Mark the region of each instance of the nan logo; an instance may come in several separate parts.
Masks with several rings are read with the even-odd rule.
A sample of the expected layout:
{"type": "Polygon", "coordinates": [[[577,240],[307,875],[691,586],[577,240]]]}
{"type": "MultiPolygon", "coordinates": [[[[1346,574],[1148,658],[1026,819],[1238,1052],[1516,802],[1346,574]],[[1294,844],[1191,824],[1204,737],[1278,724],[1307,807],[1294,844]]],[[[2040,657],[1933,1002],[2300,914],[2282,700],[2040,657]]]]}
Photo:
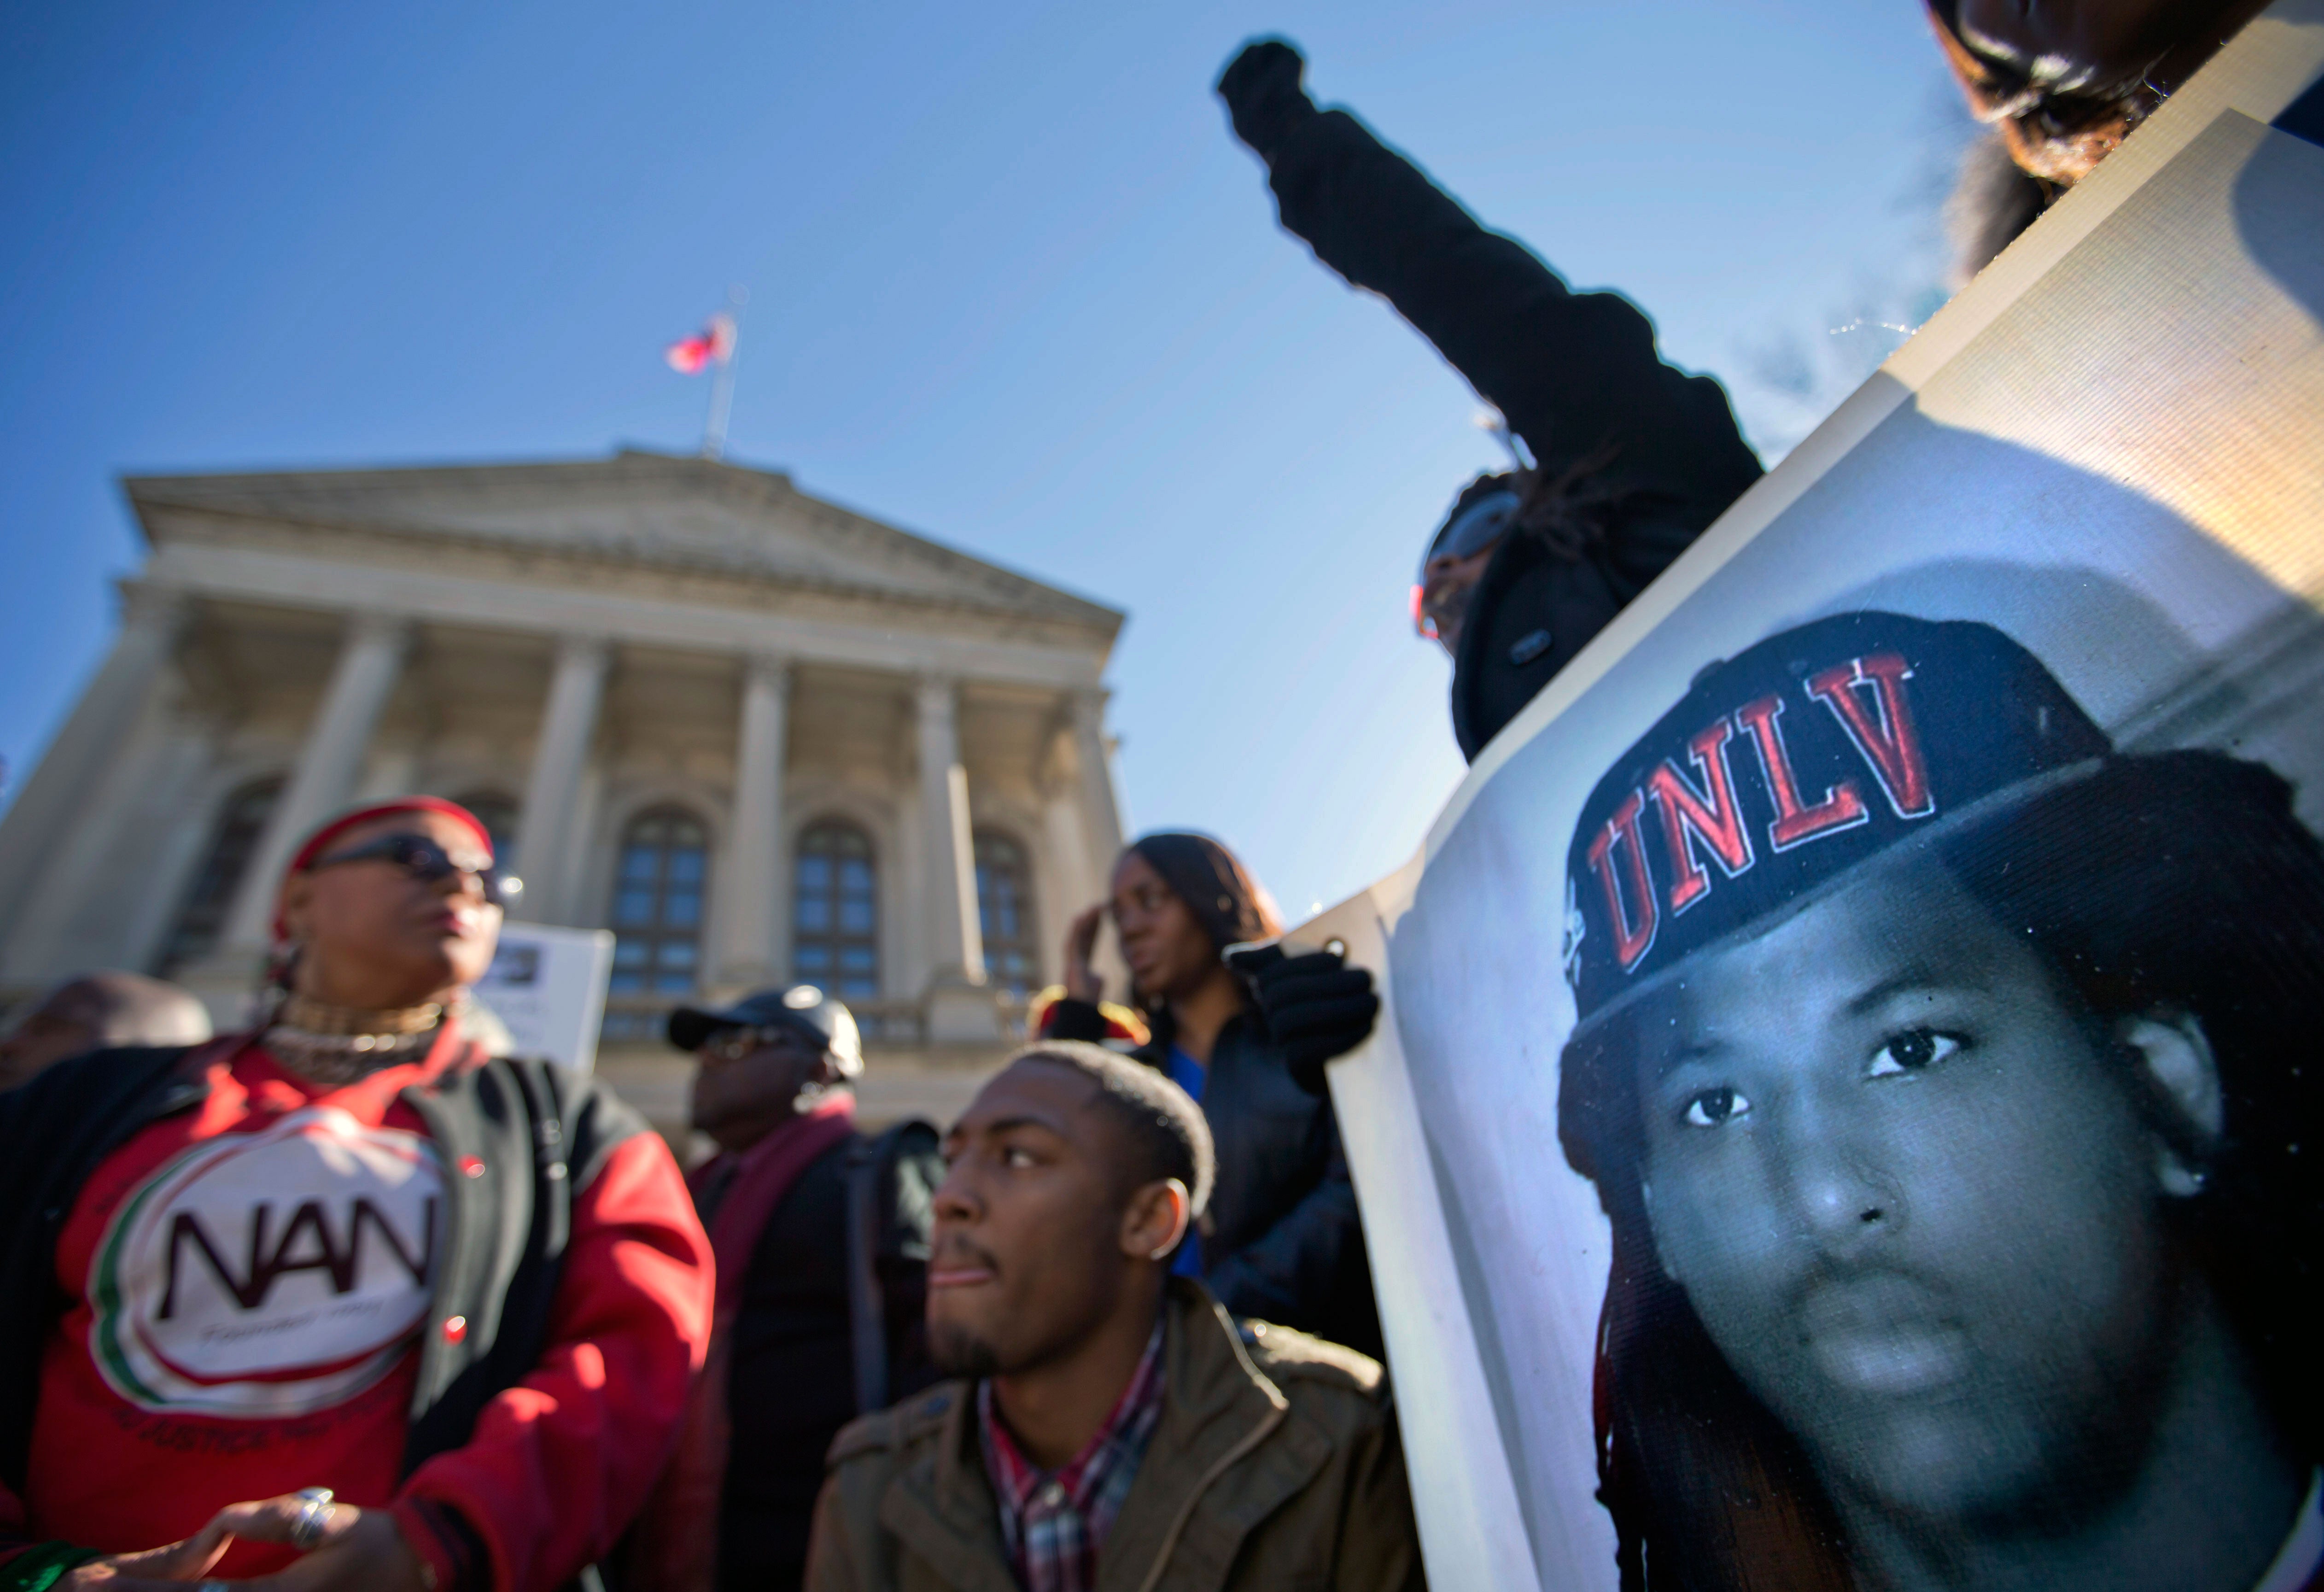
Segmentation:
{"type": "Polygon", "coordinates": [[[291,1114],[264,1131],[205,1140],[161,1169],[115,1216],[97,1250],[89,1281],[92,1356],[112,1388],[145,1410],[259,1418],[303,1414],[334,1406],[374,1383],[400,1358],[427,1311],[438,1258],[442,1181],[435,1149],[422,1135],[363,1125],[344,1111],[318,1107],[291,1114]]]}

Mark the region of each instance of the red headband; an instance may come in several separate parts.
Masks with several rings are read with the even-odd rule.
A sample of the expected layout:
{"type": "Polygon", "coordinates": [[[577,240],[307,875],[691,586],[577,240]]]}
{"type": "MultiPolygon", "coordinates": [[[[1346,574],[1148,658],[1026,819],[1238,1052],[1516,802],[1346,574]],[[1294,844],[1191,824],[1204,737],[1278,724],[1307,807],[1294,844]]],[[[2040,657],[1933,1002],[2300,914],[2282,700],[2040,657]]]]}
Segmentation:
{"type": "MultiPolygon", "coordinates": [[[[334,818],[315,830],[299,847],[285,869],[283,882],[309,868],[333,841],[355,828],[387,816],[409,813],[435,813],[466,826],[489,856],[493,849],[491,837],[483,821],[462,805],[439,798],[416,795],[397,798],[360,807],[334,818]]],[[[278,887],[278,903],[272,924],[272,935],[278,943],[288,939],[287,926],[281,912],[278,887]]]]}

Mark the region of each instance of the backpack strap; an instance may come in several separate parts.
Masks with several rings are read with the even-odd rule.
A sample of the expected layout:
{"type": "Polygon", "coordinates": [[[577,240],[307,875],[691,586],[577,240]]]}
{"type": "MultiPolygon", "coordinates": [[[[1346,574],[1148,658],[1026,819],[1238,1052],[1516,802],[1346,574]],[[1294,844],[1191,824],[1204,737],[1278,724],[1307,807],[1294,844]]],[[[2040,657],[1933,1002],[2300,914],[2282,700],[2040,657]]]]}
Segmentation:
{"type": "Polygon", "coordinates": [[[878,1258],[886,1233],[890,1195],[882,1180],[890,1180],[904,1138],[914,1132],[935,1133],[932,1125],[919,1118],[907,1118],[870,1139],[859,1137],[848,1152],[845,1171],[847,1227],[847,1271],[853,1365],[859,1416],[884,1409],[890,1402],[890,1352],[885,1291],[878,1272],[878,1258]]]}
{"type": "Polygon", "coordinates": [[[847,1273],[853,1364],[858,1415],[868,1414],[887,1405],[888,1358],[884,1292],[877,1273],[880,1200],[877,1182],[892,1145],[893,1129],[875,1139],[858,1139],[849,1151],[845,1171],[847,1232],[847,1273]]]}

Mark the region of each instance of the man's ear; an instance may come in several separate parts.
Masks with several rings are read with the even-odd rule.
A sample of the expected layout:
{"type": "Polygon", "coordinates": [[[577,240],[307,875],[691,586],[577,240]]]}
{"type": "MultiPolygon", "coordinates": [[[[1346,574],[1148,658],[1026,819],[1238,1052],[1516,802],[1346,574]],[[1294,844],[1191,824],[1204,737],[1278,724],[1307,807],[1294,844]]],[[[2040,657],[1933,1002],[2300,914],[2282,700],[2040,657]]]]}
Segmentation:
{"type": "Polygon", "coordinates": [[[1124,1213],[1120,1239],[1122,1253],[1133,1258],[1160,1261],[1183,1239],[1191,1220],[1191,1197],[1184,1183],[1174,1178],[1142,1186],[1132,1194],[1124,1213]]]}
{"type": "Polygon", "coordinates": [[[2138,1060],[2159,1100],[2182,1131],[2163,1136],[2157,1147],[2157,1176],[2165,1192],[2184,1199],[2200,1190],[2207,1178],[2209,1162],[2224,1134],[2224,1096],[2216,1055],[2199,1019],[2191,1014],[2163,1008],[2117,1023],[2115,1038],[2138,1060]]]}

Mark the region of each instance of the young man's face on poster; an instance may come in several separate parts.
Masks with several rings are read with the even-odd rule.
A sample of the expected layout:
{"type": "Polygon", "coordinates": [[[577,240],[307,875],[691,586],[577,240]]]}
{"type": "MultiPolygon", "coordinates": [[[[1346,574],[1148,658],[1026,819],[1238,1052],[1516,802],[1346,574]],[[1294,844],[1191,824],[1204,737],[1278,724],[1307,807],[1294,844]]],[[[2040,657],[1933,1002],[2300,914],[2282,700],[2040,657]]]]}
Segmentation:
{"type": "Polygon", "coordinates": [[[2007,934],[1931,861],[1880,865],[1754,939],[1697,956],[1636,1023],[1646,1201],[1656,1253],[1743,1382],[1803,1444],[1834,1501],[1956,1523],[2059,1510],[2107,1496],[2105,1472],[2135,1470],[2165,1402],[2183,1396],[2189,1347],[2227,1336],[2203,1282],[2175,1248],[2164,1208],[2195,1187],[2151,1113],[2180,1113],[2184,1142],[2217,1131],[2218,1075],[2198,1023],[2172,1014],[2101,1023],[2063,993],[2023,937],[2007,934]]]}

